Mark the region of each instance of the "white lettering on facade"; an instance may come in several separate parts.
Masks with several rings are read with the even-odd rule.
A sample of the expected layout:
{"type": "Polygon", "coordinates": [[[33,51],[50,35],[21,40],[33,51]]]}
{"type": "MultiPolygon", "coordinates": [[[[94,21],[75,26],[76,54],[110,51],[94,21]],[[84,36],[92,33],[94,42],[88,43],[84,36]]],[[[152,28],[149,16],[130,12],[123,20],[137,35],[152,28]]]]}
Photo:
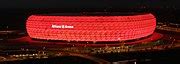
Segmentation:
{"type": "Polygon", "coordinates": [[[53,25],[50,27],[55,28],[74,28],[74,26],[62,25],[53,25]]]}

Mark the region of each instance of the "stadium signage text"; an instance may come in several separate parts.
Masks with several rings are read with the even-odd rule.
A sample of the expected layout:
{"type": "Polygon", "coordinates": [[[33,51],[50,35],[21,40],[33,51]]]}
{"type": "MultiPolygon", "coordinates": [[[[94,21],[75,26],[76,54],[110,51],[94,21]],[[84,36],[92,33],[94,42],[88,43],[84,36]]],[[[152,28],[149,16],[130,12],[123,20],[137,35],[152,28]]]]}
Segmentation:
{"type": "Polygon", "coordinates": [[[53,25],[50,27],[55,28],[74,28],[74,26],[62,25],[53,25]]]}

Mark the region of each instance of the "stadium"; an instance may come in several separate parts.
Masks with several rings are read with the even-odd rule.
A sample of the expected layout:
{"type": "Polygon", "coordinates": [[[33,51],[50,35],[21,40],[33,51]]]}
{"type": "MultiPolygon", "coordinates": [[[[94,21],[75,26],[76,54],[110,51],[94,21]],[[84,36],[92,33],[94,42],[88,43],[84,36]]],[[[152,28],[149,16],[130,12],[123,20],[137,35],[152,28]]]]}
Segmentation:
{"type": "Polygon", "coordinates": [[[156,19],[153,14],[149,13],[130,13],[126,14],[114,13],[108,13],[110,14],[97,12],[98,13],[74,13],[46,14],[36,15],[32,15],[27,19],[26,26],[27,32],[30,37],[26,38],[26,39],[32,43],[38,43],[44,40],[52,43],[53,42],[61,45],[65,45],[82,46],[118,46],[122,44],[133,44],[144,43],[155,41],[161,38],[162,36],[161,34],[154,32],[154,31],[156,27],[156,19]]]}
{"type": "MultiPolygon", "coordinates": [[[[45,63],[45,61],[51,61],[55,64],[59,62],[52,58],[60,57],[65,58],[63,57],[69,58],[85,58],[84,60],[82,59],[78,59],[78,61],[87,61],[85,59],[92,60],[91,62],[97,62],[103,64],[110,62],[115,63],[142,62],[146,62],[159,60],[158,56],[159,57],[172,53],[171,49],[175,49],[180,46],[178,43],[179,42],[178,37],[179,39],[178,33],[173,32],[178,31],[177,28],[169,27],[168,32],[165,25],[157,21],[158,17],[152,13],[128,13],[128,14],[116,12],[90,12],[86,13],[64,13],[42,14],[33,14],[26,18],[25,26],[26,30],[22,32],[13,30],[9,31],[2,31],[0,32],[2,36],[1,42],[5,42],[0,47],[4,50],[8,51],[2,51],[2,55],[1,59],[5,58],[10,60],[3,60],[1,61],[15,62],[19,60],[32,58],[36,60],[37,59],[44,59],[41,63],[45,63]],[[166,31],[168,34],[171,30],[175,37],[166,34],[166,31]],[[145,58],[149,59],[147,60],[140,61],[145,58]],[[7,55],[11,57],[3,57],[7,55]],[[166,53],[160,53],[164,51],[166,53]],[[12,51],[12,49],[16,51],[12,51]]],[[[36,62],[36,61],[32,60],[32,62],[36,62]]],[[[37,60],[37,64],[39,61],[37,60]]],[[[76,61],[77,59],[73,60],[76,61]]],[[[70,60],[66,61],[67,62],[70,60]]]]}

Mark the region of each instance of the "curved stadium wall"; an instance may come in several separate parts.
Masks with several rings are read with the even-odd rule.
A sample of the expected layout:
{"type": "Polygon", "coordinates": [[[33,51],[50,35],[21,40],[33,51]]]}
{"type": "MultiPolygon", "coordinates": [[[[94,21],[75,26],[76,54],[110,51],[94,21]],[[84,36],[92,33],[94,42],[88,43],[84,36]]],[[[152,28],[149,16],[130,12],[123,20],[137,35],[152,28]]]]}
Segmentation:
{"type": "Polygon", "coordinates": [[[148,13],[149,14],[130,15],[124,16],[115,15],[117,16],[93,16],[95,15],[90,16],[72,15],[73,16],[68,15],[64,16],[62,15],[56,16],[58,15],[31,15],[28,19],[26,25],[27,32],[31,38],[39,39],[52,40],[59,40],[78,41],[120,41],[136,39],[144,37],[151,35],[154,31],[156,26],[156,19],[152,14],[148,13]]]}

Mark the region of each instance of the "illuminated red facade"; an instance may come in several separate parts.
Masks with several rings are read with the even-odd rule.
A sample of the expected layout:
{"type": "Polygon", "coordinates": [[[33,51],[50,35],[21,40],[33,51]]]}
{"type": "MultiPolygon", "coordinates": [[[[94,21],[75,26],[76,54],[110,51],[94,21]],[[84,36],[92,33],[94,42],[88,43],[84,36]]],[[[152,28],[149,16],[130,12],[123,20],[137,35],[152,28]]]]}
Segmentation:
{"type": "Polygon", "coordinates": [[[33,38],[38,39],[55,40],[59,40],[78,41],[113,41],[130,40],[145,37],[152,34],[154,32],[156,25],[156,21],[155,17],[151,14],[140,14],[142,15],[122,16],[57,16],[39,15],[33,15],[28,18],[26,25],[27,31],[30,37],[33,38]]]}

